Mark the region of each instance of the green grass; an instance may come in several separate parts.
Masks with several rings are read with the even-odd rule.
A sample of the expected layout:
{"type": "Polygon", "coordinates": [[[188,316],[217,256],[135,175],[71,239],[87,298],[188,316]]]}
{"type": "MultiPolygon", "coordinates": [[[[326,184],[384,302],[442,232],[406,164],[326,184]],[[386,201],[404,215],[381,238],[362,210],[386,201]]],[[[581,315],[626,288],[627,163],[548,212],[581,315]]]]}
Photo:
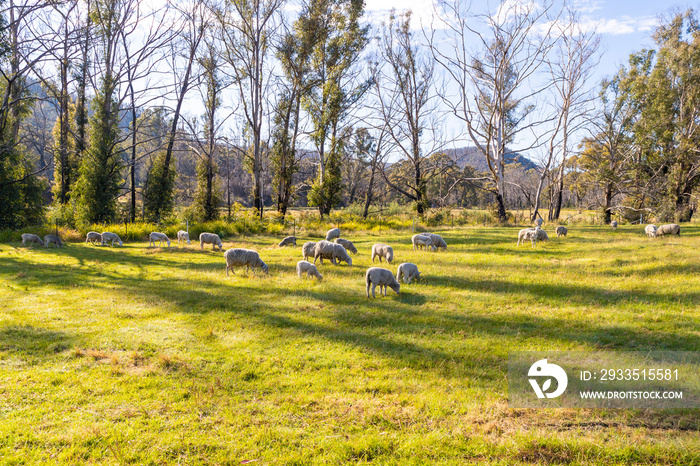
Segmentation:
{"type": "Polygon", "coordinates": [[[359,250],[352,267],[321,265],[322,283],[297,278],[295,270],[300,248],[277,248],[278,237],[264,236],[230,239],[224,246],[255,247],[270,267],[269,277],[240,271],[226,278],[222,253],[194,248],[152,249],[145,243],[126,243],[123,248],[95,247],[76,242],[62,249],[19,248],[17,243],[0,244],[0,463],[5,464],[340,464],[700,464],[699,419],[696,411],[612,410],[532,410],[507,408],[507,353],[519,350],[700,350],[700,263],[698,257],[700,226],[683,226],[683,237],[646,240],[640,227],[622,226],[616,233],[605,227],[570,227],[569,237],[536,247],[515,246],[518,228],[458,228],[439,231],[450,245],[445,253],[412,252],[409,232],[369,232],[350,236],[359,250]],[[380,241],[394,245],[395,261],[417,263],[424,279],[375,300],[365,298],[364,279],[372,243],[380,241]]]}

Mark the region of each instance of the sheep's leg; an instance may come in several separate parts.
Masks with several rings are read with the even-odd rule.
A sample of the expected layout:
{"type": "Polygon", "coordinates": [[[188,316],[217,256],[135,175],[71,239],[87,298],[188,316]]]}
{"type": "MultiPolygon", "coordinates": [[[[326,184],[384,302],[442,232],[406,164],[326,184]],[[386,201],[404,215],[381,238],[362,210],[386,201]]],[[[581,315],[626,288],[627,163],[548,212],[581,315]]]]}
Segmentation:
{"type": "Polygon", "coordinates": [[[368,299],[369,297],[370,283],[368,280],[366,283],[366,295],[368,299]]]}

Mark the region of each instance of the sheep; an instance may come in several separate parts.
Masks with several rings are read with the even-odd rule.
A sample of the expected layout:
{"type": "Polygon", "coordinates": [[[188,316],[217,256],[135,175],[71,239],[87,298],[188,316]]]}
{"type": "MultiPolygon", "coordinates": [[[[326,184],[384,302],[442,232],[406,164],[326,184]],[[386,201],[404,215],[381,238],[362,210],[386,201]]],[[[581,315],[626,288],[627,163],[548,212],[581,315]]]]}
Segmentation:
{"type": "Polygon", "coordinates": [[[315,265],[307,261],[303,260],[298,262],[296,268],[299,277],[300,279],[305,272],[308,277],[316,277],[320,282],[323,278],[323,275],[319,273],[315,265]]]}
{"type": "Polygon", "coordinates": [[[107,242],[111,241],[111,245],[113,248],[115,240],[120,246],[123,246],[122,240],[120,238],[117,234],[109,232],[103,232],[101,235],[101,244],[104,246],[107,242]]]}
{"type": "Polygon", "coordinates": [[[219,251],[223,250],[222,249],[222,243],[220,238],[217,234],[204,232],[199,235],[200,245],[202,251],[204,244],[212,244],[212,248],[214,251],[218,245],[219,251]]]}
{"type": "Polygon", "coordinates": [[[151,246],[155,247],[155,244],[157,240],[159,243],[159,245],[161,248],[164,241],[166,242],[168,247],[170,247],[171,243],[167,235],[163,233],[155,232],[151,232],[149,236],[149,246],[151,246]]]}
{"type": "Polygon", "coordinates": [[[650,238],[656,238],[658,229],[655,225],[651,224],[650,224],[645,227],[645,232],[649,239],[650,238]]]}
{"type": "Polygon", "coordinates": [[[618,226],[618,222],[614,220],[610,223],[612,230],[616,230],[618,226]]]}
{"type": "Polygon", "coordinates": [[[403,263],[398,266],[396,277],[396,282],[401,281],[400,280],[403,275],[403,280],[405,284],[410,284],[412,279],[416,279],[420,278],[420,273],[416,265],[412,263],[403,263]]]}
{"type": "Polygon", "coordinates": [[[525,239],[526,240],[531,240],[533,239],[533,235],[535,235],[535,228],[528,228],[524,229],[521,229],[518,234],[518,240],[515,246],[519,246],[520,244],[524,244],[525,239]]]}
{"type": "Polygon", "coordinates": [[[545,230],[541,229],[540,227],[536,227],[536,232],[537,236],[535,245],[537,241],[543,241],[547,242],[549,239],[548,235],[545,230]]]}
{"type": "Polygon", "coordinates": [[[179,230],[177,233],[178,243],[179,246],[181,242],[185,242],[189,245],[191,243],[188,232],[183,230],[179,230]]]}
{"type": "Polygon", "coordinates": [[[279,243],[278,244],[279,247],[290,245],[296,246],[296,237],[294,236],[287,236],[279,243]]]}
{"type": "Polygon", "coordinates": [[[389,263],[391,263],[393,259],[393,248],[385,244],[378,243],[373,245],[371,254],[372,258],[372,262],[374,262],[375,257],[379,257],[379,261],[381,262],[383,257],[389,263]]]}
{"type": "Polygon", "coordinates": [[[44,247],[48,247],[49,244],[54,244],[56,248],[57,247],[62,247],[63,245],[62,241],[61,240],[58,236],[54,235],[45,235],[44,240],[44,247]]]}
{"type": "Polygon", "coordinates": [[[534,221],[535,226],[539,227],[541,228],[544,221],[543,220],[540,216],[538,219],[537,217],[534,221]]]}
{"type": "Polygon", "coordinates": [[[94,245],[96,241],[102,243],[102,237],[100,233],[93,231],[87,233],[86,238],[86,245],[89,241],[90,242],[94,245]]]}
{"type": "Polygon", "coordinates": [[[417,234],[412,237],[413,250],[420,249],[424,247],[427,251],[429,247],[433,252],[437,249],[433,243],[432,239],[430,237],[421,235],[422,234],[417,234]]]}
{"type": "Polygon", "coordinates": [[[439,234],[431,233],[424,233],[421,235],[425,236],[430,237],[436,249],[442,248],[444,250],[448,249],[447,248],[447,244],[439,234]]]}
{"type": "Polygon", "coordinates": [[[352,266],[352,260],[345,249],[342,245],[323,240],[316,244],[314,251],[314,265],[319,258],[322,266],[323,264],[323,259],[330,259],[333,265],[337,265],[337,262],[346,262],[348,266],[352,266]]]}
{"type": "Polygon", "coordinates": [[[658,226],[657,232],[657,236],[661,236],[670,235],[674,234],[680,236],[680,225],[676,224],[666,224],[659,227],[658,226]]]}
{"type": "Polygon", "coordinates": [[[265,274],[269,274],[268,266],[261,259],[258,253],[253,250],[237,248],[227,249],[224,255],[226,262],[226,275],[228,276],[229,269],[230,271],[235,274],[233,267],[246,266],[246,273],[250,267],[255,274],[255,268],[260,267],[265,274]]]}
{"type": "Polygon", "coordinates": [[[302,246],[302,255],[304,259],[304,260],[308,261],[309,257],[314,257],[314,250],[317,243],[316,242],[308,241],[302,246]]]}
{"type": "Polygon", "coordinates": [[[342,245],[347,251],[352,253],[353,254],[357,254],[357,250],[353,243],[349,240],[342,238],[334,238],[334,243],[342,245]]]}
{"type": "Polygon", "coordinates": [[[388,286],[399,295],[400,285],[391,272],[392,271],[378,267],[370,267],[366,272],[365,278],[367,299],[369,298],[370,290],[370,284],[372,289],[372,297],[376,299],[375,292],[376,285],[379,285],[380,289],[380,296],[383,293],[386,297],[386,287],[388,286]]]}
{"type": "Polygon", "coordinates": [[[34,243],[41,245],[39,246],[44,246],[44,241],[38,236],[34,234],[25,233],[21,235],[22,240],[21,245],[26,247],[28,242],[30,245],[34,243]]]}
{"type": "Polygon", "coordinates": [[[339,228],[334,228],[329,230],[328,229],[326,236],[326,241],[331,241],[335,238],[339,238],[341,233],[339,228]]]}
{"type": "Polygon", "coordinates": [[[558,226],[556,229],[556,234],[558,238],[562,236],[566,237],[568,231],[566,227],[562,226],[558,226]]]}

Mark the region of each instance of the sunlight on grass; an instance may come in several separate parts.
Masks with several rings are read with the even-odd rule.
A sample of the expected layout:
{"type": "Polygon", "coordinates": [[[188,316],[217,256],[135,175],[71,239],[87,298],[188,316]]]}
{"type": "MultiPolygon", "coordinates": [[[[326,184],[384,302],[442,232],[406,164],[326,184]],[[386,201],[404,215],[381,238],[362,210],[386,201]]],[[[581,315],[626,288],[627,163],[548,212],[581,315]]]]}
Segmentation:
{"type": "Polygon", "coordinates": [[[349,236],[359,250],[351,266],[319,265],[324,281],[298,279],[294,268],[301,255],[299,247],[277,248],[278,237],[264,236],[228,238],[223,246],[256,248],[271,270],[268,276],[240,270],[226,278],[222,253],[197,247],[149,248],[146,243],[126,243],[122,249],[74,243],[62,249],[20,248],[16,243],[0,245],[0,456],[6,464],[237,464],[250,460],[258,464],[463,464],[467,462],[502,464],[696,464],[700,462],[699,423],[693,411],[516,410],[507,408],[507,352],[519,350],[699,350],[700,267],[696,258],[700,227],[684,226],[682,237],[647,240],[640,227],[622,226],[615,233],[602,226],[570,227],[568,237],[516,248],[517,228],[473,227],[439,230],[449,245],[446,252],[413,252],[409,232],[356,233],[349,236]],[[400,262],[418,263],[422,279],[376,300],[365,298],[364,271],[371,265],[370,248],[377,241],[394,246],[393,273],[400,262]]]}

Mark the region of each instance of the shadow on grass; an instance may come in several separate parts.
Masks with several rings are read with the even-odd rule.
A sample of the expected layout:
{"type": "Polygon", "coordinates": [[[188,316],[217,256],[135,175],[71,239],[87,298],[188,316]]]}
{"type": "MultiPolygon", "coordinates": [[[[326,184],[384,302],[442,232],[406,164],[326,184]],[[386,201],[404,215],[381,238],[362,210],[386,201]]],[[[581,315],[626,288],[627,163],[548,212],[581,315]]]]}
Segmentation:
{"type": "Polygon", "coordinates": [[[0,350],[21,355],[36,358],[54,355],[72,347],[74,338],[66,333],[60,332],[29,326],[9,326],[4,328],[0,329],[0,350]]]}

